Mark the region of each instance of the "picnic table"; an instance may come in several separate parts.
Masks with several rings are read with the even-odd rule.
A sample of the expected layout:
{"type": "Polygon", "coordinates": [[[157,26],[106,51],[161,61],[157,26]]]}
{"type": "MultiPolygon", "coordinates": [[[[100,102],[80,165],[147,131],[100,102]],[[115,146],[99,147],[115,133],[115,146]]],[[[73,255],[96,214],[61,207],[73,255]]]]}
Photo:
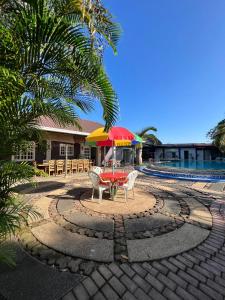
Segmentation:
{"type": "Polygon", "coordinates": [[[100,174],[100,178],[104,181],[110,181],[111,185],[111,192],[112,200],[114,200],[114,198],[117,188],[118,183],[125,183],[127,178],[128,174],[127,172],[105,172],[100,174]]]}

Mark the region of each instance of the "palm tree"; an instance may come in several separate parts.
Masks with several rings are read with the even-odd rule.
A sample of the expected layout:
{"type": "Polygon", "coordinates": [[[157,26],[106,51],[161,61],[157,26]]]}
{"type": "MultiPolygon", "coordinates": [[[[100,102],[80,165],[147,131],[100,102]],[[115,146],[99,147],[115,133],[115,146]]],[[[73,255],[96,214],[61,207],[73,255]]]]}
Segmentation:
{"type": "Polygon", "coordinates": [[[20,138],[24,143],[24,136],[28,140],[32,140],[37,133],[35,126],[39,115],[45,115],[57,120],[60,124],[75,123],[79,126],[77,110],[88,112],[94,108],[94,100],[99,99],[103,108],[103,117],[106,123],[106,129],[113,125],[117,119],[118,109],[117,97],[105,72],[102,63],[102,56],[99,52],[99,44],[109,44],[115,51],[120,32],[119,26],[113,22],[110,14],[98,0],[81,1],[63,0],[10,0],[2,2],[1,7],[2,16],[0,20],[0,109],[0,123],[5,125],[0,127],[0,135],[4,138],[4,142],[1,146],[0,153],[7,149],[13,149],[11,142],[15,140],[18,144],[20,138]]]}
{"type": "Polygon", "coordinates": [[[81,110],[87,113],[94,108],[94,101],[99,100],[103,108],[103,115],[106,130],[113,125],[117,119],[118,109],[117,97],[108,78],[103,66],[103,50],[106,45],[110,45],[115,52],[120,30],[118,25],[114,23],[110,14],[98,0],[2,0],[0,4],[1,15],[0,20],[0,134],[1,138],[0,151],[0,259],[12,264],[12,260],[7,256],[8,250],[2,251],[2,246],[9,235],[15,232],[32,212],[30,206],[14,197],[11,188],[12,183],[25,179],[30,179],[34,173],[32,167],[24,164],[18,164],[4,160],[19,149],[25,149],[30,141],[40,139],[40,133],[36,126],[38,118],[43,115],[48,116],[62,124],[79,124],[77,111],[81,110]]]}
{"type": "MultiPolygon", "coordinates": [[[[155,127],[149,126],[150,127],[146,127],[140,131],[136,133],[138,135],[143,139],[146,144],[157,145],[161,144],[161,142],[153,133],[149,133],[149,131],[157,132],[157,129],[155,127]]],[[[140,166],[142,163],[142,150],[143,146],[141,143],[140,145],[137,152],[137,161],[140,166]]]]}
{"type": "Polygon", "coordinates": [[[213,142],[213,144],[219,148],[221,152],[225,152],[225,119],[224,119],[218,123],[214,128],[209,131],[207,135],[210,137],[213,142]]]}

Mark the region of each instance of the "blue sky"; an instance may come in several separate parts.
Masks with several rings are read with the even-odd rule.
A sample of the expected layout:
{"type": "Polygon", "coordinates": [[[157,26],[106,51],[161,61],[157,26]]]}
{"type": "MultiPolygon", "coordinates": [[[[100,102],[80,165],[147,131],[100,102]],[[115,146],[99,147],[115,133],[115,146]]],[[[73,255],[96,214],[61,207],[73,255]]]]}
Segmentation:
{"type": "MultiPolygon", "coordinates": [[[[144,0],[140,1],[128,0],[107,0],[106,5],[124,29],[118,48],[118,55],[114,56],[110,49],[105,52],[105,64],[107,72],[119,97],[120,107],[120,116],[117,124],[136,131],[146,126],[154,126],[158,128],[158,136],[164,143],[195,142],[207,142],[206,132],[225,116],[225,0],[144,0]]],[[[100,106],[96,104],[96,111],[85,117],[92,120],[101,121],[102,112],[100,106]]]]}

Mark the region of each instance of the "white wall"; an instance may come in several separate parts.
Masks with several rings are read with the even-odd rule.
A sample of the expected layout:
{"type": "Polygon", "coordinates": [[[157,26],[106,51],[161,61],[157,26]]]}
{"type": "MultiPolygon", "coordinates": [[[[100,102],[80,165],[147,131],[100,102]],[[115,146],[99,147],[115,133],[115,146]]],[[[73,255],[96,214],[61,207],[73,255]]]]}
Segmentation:
{"type": "Polygon", "coordinates": [[[188,151],[189,155],[189,158],[187,159],[196,159],[196,152],[195,148],[181,148],[180,152],[181,150],[181,159],[184,160],[184,151],[188,151]]]}

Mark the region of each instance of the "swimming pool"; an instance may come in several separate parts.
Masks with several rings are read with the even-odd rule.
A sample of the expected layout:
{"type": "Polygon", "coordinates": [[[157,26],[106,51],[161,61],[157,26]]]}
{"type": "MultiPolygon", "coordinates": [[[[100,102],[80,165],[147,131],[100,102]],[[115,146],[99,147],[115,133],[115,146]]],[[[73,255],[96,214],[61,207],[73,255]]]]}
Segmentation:
{"type": "Polygon", "coordinates": [[[225,161],[204,161],[186,160],[181,160],[177,161],[173,161],[161,162],[156,165],[160,166],[171,167],[173,168],[184,169],[205,170],[212,170],[225,171],[225,161]]]}

